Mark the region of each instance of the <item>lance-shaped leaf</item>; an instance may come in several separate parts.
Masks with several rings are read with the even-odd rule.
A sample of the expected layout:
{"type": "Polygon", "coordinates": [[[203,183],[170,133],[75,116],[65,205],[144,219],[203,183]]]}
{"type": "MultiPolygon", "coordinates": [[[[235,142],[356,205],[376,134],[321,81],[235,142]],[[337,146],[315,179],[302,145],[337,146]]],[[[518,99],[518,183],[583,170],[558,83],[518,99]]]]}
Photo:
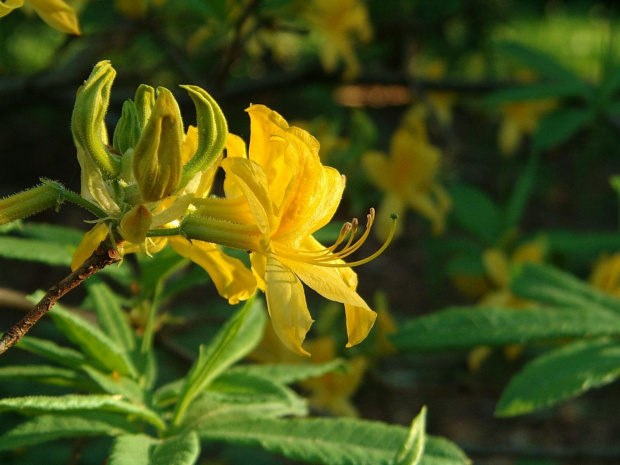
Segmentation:
{"type": "Polygon", "coordinates": [[[575,135],[582,129],[595,122],[596,117],[595,113],[588,108],[560,108],[547,114],[543,117],[537,130],[534,135],[532,145],[534,151],[538,152],[543,151],[565,142],[575,135]]]}
{"type": "Polygon", "coordinates": [[[228,372],[230,374],[243,374],[262,377],[284,384],[290,384],[310,378],[318,377],[331,372],[345,373],[348,368],[348,363],[343,359],[336,359],[326,363],[316,364],[260,364],[242,365],[231,368],[228,372]]]}
{"type": "Polygon", "coordinates": [[[118,396],[96,395],[67,395],[58,397],[42,396],[31,396],[0,399],[0,411],[14,411],[26,415],[38,415],[56,412],[69,413],[79,413],[92,411],[105,412],[114,412],[137,417],[153,425],[160,430],[165,430],[165,424],[158,414],[146,407],[122,400],[118,396]]]}
{"type": "Polygon", "coordinates": [[[397,347],[407,350],[434,349],[462,349],[480,345],[502,346],[509,344],[572,337],[585,337],[620,334],[620,318],[612,313],[596,307],[554,308],[535,307],[531,308],[467,307],[463,308],[451,308],[409,321],[401,327],[397,334],[389,338],[397,347]]]}
{"type": "Polygon", "coordinates": [[[495,412],[497,416],[513,416],[532,412],[577,395],[591,388],[607,384],[620,377],[620,346],[617,341],[598,340],[594,341],[578,341],[548,353],[530,363],[512,379],[500,399],[495,412]]]}
{"type": "Polygon", "coordinates": [[[422,459],[426,441],[426,407],[423,407],[419,414],[413,420],[408,433],[406,440],[397,454],[394,461],[394,465],[418,465],[422,459]]]}
{"type": "Polygon", "coordinates": [[[263,307],[259,301],[252,298],[246,302],[242,309],[229,320],[218,333],[206,349],[201,348],[200,355],[188,374],[175,412],[174,423],[179,425],[191,401],[201,392],[219,375],[234,363],[242,358],[254,348],[262,336],[266,318],[263,307]]]}
{"type": "Polygon", "coordinates": [[[75,386],[82,385],[83,388],[86,383],[84,379],[77,371],[70,369],[57,367],[49,365],[27,365],[25,366],[8,366],[0,368],[0,381],[32,382],[65,386],[75,386]]]}
{"type": "Polygon", "coordinates": [[[109,61],[101,61],[96,65],[88,78],[78,91],[72,117],[71,128],[76,146],[82,148],[95,163],[106,177],[113,177],[120,172],[120,158],[112,153],[107,147],[107,136],[104,119],[109,103],[112,84],[116,74],[109,61]]]}
{"type": "MultiPolygon", "coordinates": [[[[349,419],[324,419],[294,419],[290,420],[260,419],[231,422],[213,422],[207,424],[197,432],[201,438],[207,440],[217,440],[246,445],[258,445],[270,451],[294,460],[333,465],[393,465],[395,456],[407,439],[409,431],[404,427],[377,422],[349,419]]],[[[465,465],[470,462],[460,449],[448,441],[440,438],[427,437],[426,445],[421,465],[465,465]]]]}
{"type": "Polygon", "coordinates": [[[517,295],[523,298],[553,305],[590,308],[595,306],[620,314],[620,300],[591,286],[569,274],[547,265],[525,263],[513,266],[511,270],[510,289],[517,295]]]}
{"type": "Polygon", "coordinates": [[[172,464],[179,465],[191,465],[195,463],[200,453],[200,443],[197,433],[192,431],[187,434],[171,437],[160,443],[155,446],[152,452],[150,465],[168,465],[172,464]]]}
{"type": "Polygon", "coordinates": [[[481,239],[487,244],[493,244],[501,232],[501,212],[490,197],[480,190],[464,184],[461,184],[453,187],[450,191],[451,198],[453,199],[453,213],[455,221],[464,229],[481,239]]]}
{"type": "Polygon", "coordinates": [[[21,424],[0,436],[0,450],[10,450],[18,448],[31,446],[63,438],[105,435],[114,436],[137,431],[135,427],[120,415],[101,412],[97,412],[97,416],[90,415],[62,414],[54,414],[42,415],[21,424]]]}
{"type": "Polygon", "coordinates": [[[182,188],[193,178],[196,173],[207,169],[218,160],[221,155],[225,145],[228,134],[228,130],[226,120],[219,106],[211,96],[205,91],[199,87],[188,85],[181,87],[187,90],[195,105],[197,114],[198,142],[198,146],[195,154],[184,166],[181,182],[179,187],[182,188]]]}
{"type": "Polygon", "coordinates": [[[132,435],[122,435],[117,437],[114,441],[111,451],[109,461],[109,465],[151,465],[151,450],[155,442],[155,438],[141,434],[136,434],[132,435]]]}

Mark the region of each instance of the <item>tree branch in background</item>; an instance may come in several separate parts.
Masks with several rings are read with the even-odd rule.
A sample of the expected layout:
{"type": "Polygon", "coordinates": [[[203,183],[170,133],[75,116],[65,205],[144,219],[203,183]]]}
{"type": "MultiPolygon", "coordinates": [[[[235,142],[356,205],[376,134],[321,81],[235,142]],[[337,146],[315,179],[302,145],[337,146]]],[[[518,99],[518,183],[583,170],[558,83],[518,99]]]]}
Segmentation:
{"type": "Polygon", "coordinates": [[[19,341],[55,304],[60,298],[78,286],[88,278],[105,267],[121,260],[115,247],[104,240],[94,253],[77,269],[58,283],[50,288],[36,306],[25,316],[0,337],[0,354],[5,352],[19,341]]]}

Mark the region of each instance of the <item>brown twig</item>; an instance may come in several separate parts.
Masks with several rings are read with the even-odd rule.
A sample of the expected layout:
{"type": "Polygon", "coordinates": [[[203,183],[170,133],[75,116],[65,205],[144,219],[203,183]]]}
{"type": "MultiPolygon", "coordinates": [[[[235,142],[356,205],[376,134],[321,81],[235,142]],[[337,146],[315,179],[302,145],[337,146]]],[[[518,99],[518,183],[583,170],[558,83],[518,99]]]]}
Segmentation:
{"type": "Polygon", "coordinates": [[[0,339],[0,354],[5,352],[14,345],[50,310],[60,298],[78,286],[84,281],[98,271],[109,265],[119,262],[120,258],[116,249],[106,242],[102,242],[94,253],[77,269],[58,283],[50,288],[45,295],[34,308],[27,313],[23,318],[11,327],[0,339]]]}

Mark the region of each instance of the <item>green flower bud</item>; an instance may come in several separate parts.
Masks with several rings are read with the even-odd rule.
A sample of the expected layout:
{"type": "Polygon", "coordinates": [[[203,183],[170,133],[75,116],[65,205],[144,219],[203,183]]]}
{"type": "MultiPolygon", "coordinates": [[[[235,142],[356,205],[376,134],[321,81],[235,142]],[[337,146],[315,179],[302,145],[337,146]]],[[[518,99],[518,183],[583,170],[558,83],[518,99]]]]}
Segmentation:
{"type": "Polygon", "coordinates": [[[134,150],[133,161],[133,172],[144,201],[148,202],[160,200],[174,193],[179,186],[183,167],[182,154],[182,143],[184,134],[182,120],[177,103],[170,91],[164,88],[158,88],[158,95],[149,119],[134,150]]]}
{"type": "Polygon", "coordinates": [[[124,155],[128,149],[132,149],[137,143],[140,137],[141,129],[135,105],[131,100],[126,100],[123,105],[121,117],[116,125],[113,137],[113,146],[120,154],[124,155]]]}
{"type": "Polygon", "coordinates": [[[49,208],[55,207],[62,201],[61,196],[57,189],[47,184],[44,184],[25,191],[2,199],[0,199],[0,225],[6,224],[15,220],[24,218],[49,208]]]}
{"type": "Polygon", "coordinates": [[[149,209],[143,204],[137,205],[124,215],[121,221],[119,230],[124,239],[135,244],[140,244],[144,242],[152,222],[152,215],[149,209]]]}
{"type": "Polygon", "coordinates": [[[141,129],[143,130],[149,119],[155,103],[155,90],[150,86],[141,83],[136,92],[134,102],[135,104],[138,118],[141,129]]]}
{"type": "Polygon", "coordinates": [[[71,127],[76,147],[85,151],[95,162],[97,166],[107,178],[114,177],[120,170],[120,157],[112,153],[107,146],[108,142],[104,119],[108,107],[111,87],[116,73],[109,61],[101,61],[94,68],[91,74],[78,91],[72,117],[71,127]]]}
{"type": "Polygon", "coordinates": [[[214,163],[216,163],[225,145],[228,133],[226,120],[219,106],[211,96],[205,91],[199,87],[188,85],[181,87],[187,90],[195,105],[197,114],[198,140],[198,147],[193,157],[187,162],[183,168],[182,178],[179,187],[183,189],[196,173],[207,170],[214,163]]]}

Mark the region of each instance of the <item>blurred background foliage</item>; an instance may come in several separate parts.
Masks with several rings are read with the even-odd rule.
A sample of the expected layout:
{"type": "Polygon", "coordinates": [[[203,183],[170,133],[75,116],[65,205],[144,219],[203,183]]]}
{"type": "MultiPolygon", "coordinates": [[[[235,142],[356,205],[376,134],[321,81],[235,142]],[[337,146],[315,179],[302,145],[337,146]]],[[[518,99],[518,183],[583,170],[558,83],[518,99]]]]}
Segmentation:
{"type": "MultiPolygon", "coordinates": [[[[470,351],[423,353],[396,349],[387,338],[404,322],[449,306],[487,304],[516,308],[527,304],[510,289],[510,266],[516,264],[546,262],[617,296],[620,283],[617,185],[609,180],[620,171],[620,72],[618,7],[614,1],[420,0],[384,1],[274,0],[66,0],[77,10],[82,36],[66,35],[51,28],[23,7],[0,20],[0,197],[33,186],[42,175],[79,190],[79,171],[69,125],[76,90],[98,60],[110,59],[118,72],[107,120],[112,127],[119,117],[122,104],[140,83],[176,89],[178,84],[198,84],[213,95],[227,116],[230,130],[248,140],[250,126],[243,110],[251,103],[267,104],[293,124],[309,130],[320,142],[323,163],[338,168],[348,179],[339,220],[363,216],[370,206],[378,207],[375,246],[385,237],[385,217],[397,210],[401,216],[398,238],[382,256],[359,270],[360,292],[380,313],[376,330],[363,345],[343,352],[343,317],[340,309],[322,308],[312,341],[319,362],[345,355],[355,368],[344,379],[329,377],[303,386],[320,412],[355,415],[405,424],[424,403],[430,406],[429,431],[455,440],[477,463],[500,464],[618,463],[620,452],[615,444],[620,421],[613,404],[619,388],[612,385],[553,409],[524,418],[493,419],[493,408],[509,377],[546,349],[537,345],[474,348],[470,351]]],[[[202,289],[174,307],[161,332],[161,361],[174,369],[227,317],[226,303],[217,301],[206,314],[195,306],[211,291],[202,289]]],[[[25,293],[50,284],[67,270],[8,262],[0,270],[2,285],[25,293]]],[[[62,216],[49,211],[34,219],[87,230],[80,213],[64,206],[62,216]]],[[[254,359],[292,362],[266,339],[254,359]]],[[[221,452],[221,463],[249,463],[232,449],[221,452]]],[[[48,452],[65,464],[71,450],[62,446],[48,452]]],[[[335,237],[340,223],[319,233],[326,239],[335,237]]],[[[192,115],[189,98],[179,98],[182,110],[192,115]]],[[[271,458],[256,453],[256,463],[273,463],[271,458]]],[[[15,387],[2,388],[2,395],[16,395],[15,387]]],[[[51,325],[41,324],[40,334],[51,334],[51,325]]],[[[89,447],[105,451],[105,446],[94,442],[89,447]]],[[[4,327],[13,318],[2,316],[4,327]]]]}

